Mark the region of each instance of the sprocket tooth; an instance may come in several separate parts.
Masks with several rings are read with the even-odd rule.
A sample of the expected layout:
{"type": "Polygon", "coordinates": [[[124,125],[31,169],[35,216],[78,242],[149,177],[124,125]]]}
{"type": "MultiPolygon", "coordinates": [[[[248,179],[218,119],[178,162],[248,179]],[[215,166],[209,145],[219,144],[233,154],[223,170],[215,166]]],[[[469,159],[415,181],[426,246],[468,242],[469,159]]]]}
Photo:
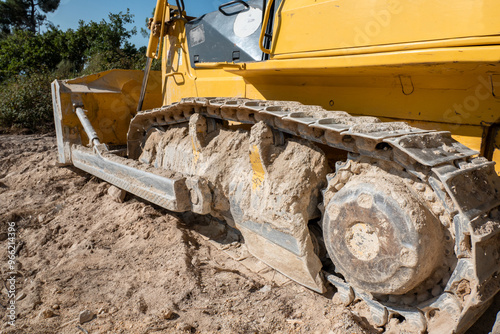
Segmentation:
{"type": "Polygon", "coordinates": [[[341,300],[344,305],[345,306],[349,306],[355,299],[355,294],[353,289],[341,279],[334,275],[326,273],[326,278],[330,283],[336,287],[338,293],[341,300]]]}
{"type": "Polygon", "coordinates": [[[449,293],[445,293],[436,298],[424,304],[419,305],[419,308],[425,313],[427,320],[427,330],[431,333],[453,333],[457,328],[459,321],[460,315],[462,311],[462,307],[458,299],[453,295],[449,293]]]}
{"type": "Polygon", "coordinates": [[[387,306],[389,313],[390,318],[396,317],[400,318],[400,317],[404,318],[405,324],[403,328],[403,332],[406,332],[422,334],[426,333],[427,329],[427,323],[424,314],[419,310],[409,308],[401,307],[391,307],[387,306]]]}

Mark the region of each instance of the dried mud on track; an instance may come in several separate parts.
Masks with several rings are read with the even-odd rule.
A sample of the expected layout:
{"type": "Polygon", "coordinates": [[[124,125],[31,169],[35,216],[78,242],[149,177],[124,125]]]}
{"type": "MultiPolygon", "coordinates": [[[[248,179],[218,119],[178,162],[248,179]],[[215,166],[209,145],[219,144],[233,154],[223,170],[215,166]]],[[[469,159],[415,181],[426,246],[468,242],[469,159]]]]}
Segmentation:
{"type": "MultiPolygon", "coordinates": [[[[124,203],[117,203],[106,193],[110,185],[71,167],[57,167],[55,138],[51,136],[0,135],[0,263],[1,277],[4,282],[10,277],[7,231],[9,222],[15,222],[16,265],[16,327],[10,327],[7,309],[8,299],[7,283],[0,285],[0,333],[252,333],[372,333],[377,332],[365,324],[362,318],[344,308],[332,291],[325,297],[291,282],[278,287],[266,278],[251,271],[215,247],[201,232],[206,231],[209,221],[202,217],[187,219],[150,205],[128,194],[124,203]],[[96,316],[91,322],[78,323],[79,314],[86,309],[96,316]]],[[[487,333],[499,307],[498,298],[480,322],[484,328],[476,326],[468,333],[487,333]]],[[[228,231],[218,226],[217,233],[223,237],[228,231]]],[[[350,310],[357,312],[362,306],[356,305],[350,310]]]]}

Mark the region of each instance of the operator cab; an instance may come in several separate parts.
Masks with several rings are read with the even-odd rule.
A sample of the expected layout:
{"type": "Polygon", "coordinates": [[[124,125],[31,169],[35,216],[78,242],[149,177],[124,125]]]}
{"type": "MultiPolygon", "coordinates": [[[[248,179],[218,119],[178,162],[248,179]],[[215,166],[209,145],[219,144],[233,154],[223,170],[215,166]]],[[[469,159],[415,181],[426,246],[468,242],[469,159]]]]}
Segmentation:
{"type": "MultiPolygon", "coordinates": [[[[191,66],[195,68],[197,63],[215,63],[226,62],[230,63],[253,62],[267,59],[267,55],[262,52],[259,46],[259,40],[262,28],[263,14],[263,8],[266,4],[266,0],[253,0],[247,1],[239,0],[235,0],[219,6],[219,10],[204,15],[186,23],[186,29],[190,58],[191,66]]],[[[267,32],[272,31],[272,22],[269,23],[264,44],[265,45],[270,43],[270,34],[267,32]]]]}

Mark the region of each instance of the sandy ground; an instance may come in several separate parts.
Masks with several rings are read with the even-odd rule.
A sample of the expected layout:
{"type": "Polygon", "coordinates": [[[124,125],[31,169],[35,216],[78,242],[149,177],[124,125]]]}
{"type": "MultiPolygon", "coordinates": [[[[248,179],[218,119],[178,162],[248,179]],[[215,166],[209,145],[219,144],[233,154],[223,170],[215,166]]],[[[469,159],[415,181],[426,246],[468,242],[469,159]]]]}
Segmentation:
{"type": "MultiPolygon", "coordinates": [[[[0,333],[330,333],[377,333],[356,314],[357,306],[346,309],[332,290],[322,296],[287,280],[279,284],[269,278],[269,269],[265,275],[253,272],[226,254],[207,237],[210,223],[217,235],[210,236],[225,241],[228,247],[241,247],[234,232],[203,217],[190,217],[175,215],[128,194],[124,203],[116,203],[108,193],[109,185],[74,168],[57,166],[55,138],[49,135],[0,135],[0,270],[4,284],[0,292],[0,333]],[[14,327],[9,324],[9,289],[11,276],[15,276],[15,310],[17,317],[14,327]],[[15,263],[8,264],[9,244],[15,245],[15,263]],[[79,315],[87,309],[91,321],[80,324],[79,315]],[[8,222],[14,223],[15,238],[8,239],[8,222]]],[[[489,333],[500,304],[499,297],[469,334],[489,333]]]]}

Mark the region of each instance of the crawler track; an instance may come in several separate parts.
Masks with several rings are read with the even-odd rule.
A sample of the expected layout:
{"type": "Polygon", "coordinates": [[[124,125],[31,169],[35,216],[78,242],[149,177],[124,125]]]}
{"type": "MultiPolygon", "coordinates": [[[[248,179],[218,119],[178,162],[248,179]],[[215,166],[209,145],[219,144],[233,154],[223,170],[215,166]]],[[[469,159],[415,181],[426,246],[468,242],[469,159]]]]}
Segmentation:
{"type": "Polygon", "coordinates": [[[478,157],[478,152],[471,150],[452,139],[450,133],[421,130],[401,122],[383,123],[375,117],[354,117],[342,111],[327,111],[317,106],[306,106],[295,102],[213,98],[187,98],[176,104],[139,113],[132,120],[128,136],[128,158],[137,159],[141,152],[141,146],[149,129],[157,126],[166,127],[187,122],[195,112],[211,119],[248,124],[263,122],[279,133],[286,134],[348,152],[350,157],[347,163],[337,162],[336,173],[331,175],[323,195],[325,208],[333,196],[347,184],[366,171],[366,166],[377,165],[380,170],[403,180],[421,199],[441,223],[449,244],[445,248],[446,264],[412,292],[415,298],[405,295],[370,294],[354,287],[332,268],[325,272],[326,279],[335,286],[347,306],[358,299],[364,300],[369,307],[373,324],[381,327],[386,326],[391,318],[403,318],[416,330],[421,332],[440,333],[464,332],[489,305],[488,301],[500,290],[500,216],[498,208],[500,204],[500,181],[493,168],[494,163],[478,157]]]}

